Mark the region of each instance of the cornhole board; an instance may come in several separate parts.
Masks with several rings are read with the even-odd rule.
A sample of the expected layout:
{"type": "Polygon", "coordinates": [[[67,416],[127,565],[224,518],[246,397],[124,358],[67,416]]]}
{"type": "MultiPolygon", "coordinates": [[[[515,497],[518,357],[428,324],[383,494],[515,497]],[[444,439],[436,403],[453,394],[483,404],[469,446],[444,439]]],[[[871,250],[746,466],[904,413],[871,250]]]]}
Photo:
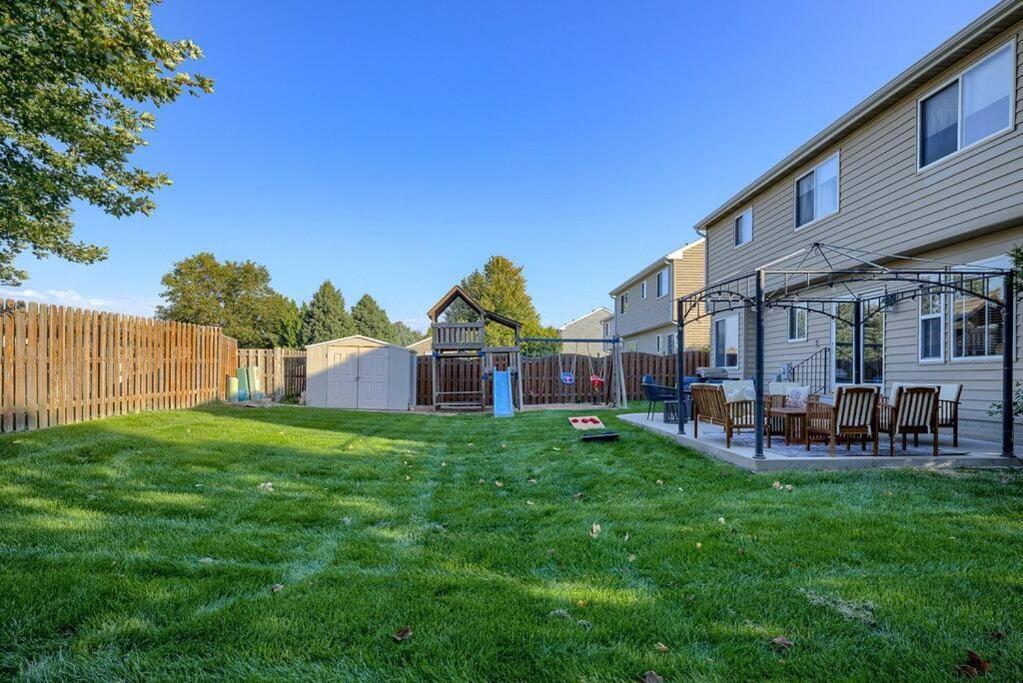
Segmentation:
{"type": "Polygon", "coordinates": [[[574,416],[568,418],[571,425],[578,430],[604,429],[605,427],[601,420],[595,416],[574,416]]]}

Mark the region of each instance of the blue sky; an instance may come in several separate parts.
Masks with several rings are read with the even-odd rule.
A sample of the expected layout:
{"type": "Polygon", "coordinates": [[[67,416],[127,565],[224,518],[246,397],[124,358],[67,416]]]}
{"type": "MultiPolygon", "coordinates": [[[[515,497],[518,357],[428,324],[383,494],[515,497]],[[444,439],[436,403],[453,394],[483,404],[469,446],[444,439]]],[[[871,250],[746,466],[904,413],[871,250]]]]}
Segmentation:
{"type": "Polygon", "coordinates": [[[206,249],[223,259],[252,259],[269,267],[275,288],[296,300],[307,299],[325,277],[334,280],[350,304],[369,291],[393,317],[423,326],[426,311],[448,287],[497,252],[525,266],[530,291],[545,322],[556,325],[609,301],[607,291],[653,259],[696,237],[691,226],[748,182],[993,4],[992,0],[726,3],[670,2],[303,2],[167,0],[156,9],[156,26],[166,37],[192,37],[207,55],[197,69],[216,80],[216,94],[198,99],[186,98],[158,112],[158,129],[136,159],[146,168],[168,172],[175,184],[159,193],[155,215],[118,221],[88,208],[77,211],[78,237],[109,246],[109,260],[91,267],[22,257],[32,276],[21,288],[2,288],[5,296],[19,295],[147,314],[159,300],[161,276],[177,260],[206,249]]]}

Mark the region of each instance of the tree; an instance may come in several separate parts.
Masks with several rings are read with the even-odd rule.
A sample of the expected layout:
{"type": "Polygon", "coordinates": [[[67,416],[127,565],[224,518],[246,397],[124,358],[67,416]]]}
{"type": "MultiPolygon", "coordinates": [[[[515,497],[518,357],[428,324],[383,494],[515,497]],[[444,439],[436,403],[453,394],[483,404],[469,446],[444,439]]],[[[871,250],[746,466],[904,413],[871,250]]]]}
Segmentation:
{"type": "MultiPolygon", "coordinates": [[[[543,326],[526,288],[526,279],[522,273],[523,269],[505,257],[496,254],[487,261],[482,271],[476,270],[461,281],[462,288],[482,306],[486,309],[522,323],[522,336],[557,337],[559,332],[554,328],[543,326]]],[[[490,323],[486,331],[486,344],[493,346],[508,346],[514,344],[514,332],[502,326],[490,323]]],[[[534,343],[523,344],[522,350],[525,355],[546,355],[560,352],[561,342],[534,343]]],[[[465,314],[456,311],[450,319],[456,320],[465,314]]]]}
{"type": "Polygon", "coordinates": [[[403,346],[407,346],[424,338],[425,334],[412,328],[403,322],[399,321],[395,321],[392,326],[394,343],[403,346]]]}
{"type": "Polygon", "coordinates": [[[356,333],[384,341],[394,342],[394,329],[386,313],[379,305],[371,295],[365,294],[353,307],[351,311],[352,322],[356,333]]]}
{"type": "Polygon", "coordinates": [[[14,266],[15,257],[28,250],[38,257],[53,255],[75,262],[90,263],[105,258],[107,249],[73,240],[72,203],[78,199],[117,217],[149,213],[156,207],[150,195],[171,181],[162,173],[150,173],[131,164],[130,157],[156,123],[151,109],[173,102],[183,93],[197,95],[214,91],[210,78],[178,70],[187,61],[202,58],[201,49],[189,40],[168,41],[158,35],[152,25],[151,9],[157,0],[42,2],[38,0],[6,0],[0,4],[0,198],[0,282],[17,285],[28,275],[14,266]]]}
{"type": "Polygon", "coordinates": [[[314,294],[311,300],[305,307],[302,319],[302,338],[304,345],[344,337],[354,333],[354,327],[345,306],[344,298],[339,290],[333,286],[330,280],[325,280],[314,294]]]}
{"type": "Polygon", "coordinates": [[[253,348],[291,345],[294,341],[294,330],[297,320],[297,308],[294,302],[274,291],[270,286],[270,275],[265,267],[251,261],[239,262],[219,262],[212,253],[202,252],[174,264],[172,270],[161,279],[164,289],[162,295],[167,304],[157,307],[157,318],[202,325],[220,325],[225,334],[238,340],[240,346],[253,348]]]}

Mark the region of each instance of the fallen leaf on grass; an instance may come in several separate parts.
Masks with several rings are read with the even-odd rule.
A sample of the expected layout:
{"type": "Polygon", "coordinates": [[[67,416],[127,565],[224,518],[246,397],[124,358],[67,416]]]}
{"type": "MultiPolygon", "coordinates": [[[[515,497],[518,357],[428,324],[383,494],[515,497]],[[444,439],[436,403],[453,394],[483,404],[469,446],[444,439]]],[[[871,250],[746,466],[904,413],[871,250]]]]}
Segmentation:
{"type": "Polygon", "coordinates": [[[547,555],[549,556],[553,556],[555,553],[555,549],[553,548],[549,548],[547,551],[547,555]]]}
{"type": "Polygon", "coordinates": [[[534,502],[530,500],[528,500],[527,499],[526,504],[530,506],[534,505],[534,502]]]}
{"type": "Polygon", "coordinates": [[[663,678],[654,671],[650,669],[650,671],[644,672],[638,679],[643,683],[663,683],[663,678]]]}
{"type": "Polygon", "coordinates": [[[209,557],[203,557],[198,561],[202,564],[210,564],[214,562],[213,558],[209,557]]]}
{"type": "Polygon", "coordinates": [[[272,593],[276,593],[280,592],[284,588],[283,584],[277,583],[276,583],[271,586],[271,591],[272,593]]]}
{"type": "Polygon", "coordinates": [[[696,547],[697,550],[699,550],[702,548],[702,544],[701,542],[697,542],[695,547],[696,547]]]}
{"type": "Polygon", "coordinates": [[[779,636],[772,639],[772,643],[776,648],[786,650],[792,647],[794,643],[785,636],[779,636]]]}
{"type": "Polygon", "coordinates": [[[725,524],[726,522],[725,518],[724,517],[720,517],[719,516],[718,521],[721,524],[725,524]]]}
{"type": "Polygon", "coordinates": [[[967,661],[959,665],[956,669],[964,676],[970,678],[992,671],[992,665],[981,657],[975,652],[971,650],[967,650],[967,661]]]}
{"type": "Polygon", "coordinates": [[[536,484],[537,482],[537,480],[533,478],[527,480],[527,483],[532,484],[536,484]]]}
{"type": "Polygon", "coordinates": [[[486,480],[481,478],[478,482],[480,484],[485,484],[486,482],[486,480]]]}
{"type": "Polygon", "coordinates": [[[412,631],[410,626],[404,626],[396,632],[392,634],[392,638],[397,642],[401,642],[408,639],[412,637],[412,631]]]}
{"type": "Polygon", "coordinates": [[[578,493],[573,494],[572,498],[577,501],[582,499],[584,497],[584,493],[580,492],[576,492],[578,493]]]}
{"type": "Polygon", "coordinates": [[[772,487],[776,490],[780,490],[782,487],[781,481],[775,480],[772,485],[772,487]]]}
{"type": "Polygon", "coordinates": [[[447,463],[446,462],[442,462],[441,465],[442,467],[446,467],[447,465],[447,463]]]}
{"type": "Polygon", "coordinates": [[[628,557],[628,561],[630,562],[634,562],[635,561],[637,556],[634,554],[630,554],[628,557]]]}
{"type": "Polygon", "coordinates": [[[552,450],[555,451],[559,451],[562,449],[559,447],[553,447],[552,450]]]}
{"type": "Polygon", "coordinates": [[[577,607],[581,608],[585,608],[589,605],[589,601],[585,599],[581,599],[576,602],[577,607]]]}
{"type": "Polygon", "coordinates": [[[499,481],[500,480],[495,480],[494,485],[495,483],[495,487],[501,488],[504,486],[503,482],[499,481]]]}
{"type": "Polygon", "coordinates": [[[602,526],[598,523],[593,523],[589,532],[590,536],[595,539],[601,535],[602,531],[602,526]]]}
{"type": "Polygon", "coordinates": [[[792,484],[788,484],[785,486],[785,490],[788,492],[790,492],[794,490],[794,486],[792,484]]]}
{"type": "Polygon", "coordinates": [[[554,618],[565,619],[571,618],[569,614],[565,609],[557,609],[548,613],[548,617],[554,618]]]}
{"type": "Polygon", "coordinates": [[[660,642],[656,642],[658,643],[655,643],[655,648],[660,652],[665,653],[669,652],[669,647],[664,644],[660,642]]]}
{"type": "Polygon", "coordinates": [[[662,485],[664,484],[663,480],[659,479],[657,479],[655,483],[658,485],[662,485]]]}
{"type": "Polygon", "coordinates": [[[576,623],[585,630],[589,631],[592,627],[592,623],[587,620],[578,620],[576,623]]]}
{"type": "Polygon", "coordinates": [[[271,482],[264,482],[259,484],[258,488],[262,491],[269,492],[274,492],[274,484],[271,482]]]}

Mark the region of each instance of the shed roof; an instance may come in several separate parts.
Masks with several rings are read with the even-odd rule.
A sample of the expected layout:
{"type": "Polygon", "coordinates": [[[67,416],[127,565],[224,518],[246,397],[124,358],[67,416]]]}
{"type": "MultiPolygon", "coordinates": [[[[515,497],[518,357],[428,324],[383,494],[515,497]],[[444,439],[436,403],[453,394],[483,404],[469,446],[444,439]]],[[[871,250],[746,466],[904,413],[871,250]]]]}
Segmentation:
{"type": "Polygon", "coordinates": [[[335,339],[328,340],[306,345],[306,349],[332,344],[336,344],[341,342],[358,341],[363,342],[369,345],[384,347],[392,347],[404,350],[409,350],[402,346],[363,335],[357,334],[335,339]]]}

